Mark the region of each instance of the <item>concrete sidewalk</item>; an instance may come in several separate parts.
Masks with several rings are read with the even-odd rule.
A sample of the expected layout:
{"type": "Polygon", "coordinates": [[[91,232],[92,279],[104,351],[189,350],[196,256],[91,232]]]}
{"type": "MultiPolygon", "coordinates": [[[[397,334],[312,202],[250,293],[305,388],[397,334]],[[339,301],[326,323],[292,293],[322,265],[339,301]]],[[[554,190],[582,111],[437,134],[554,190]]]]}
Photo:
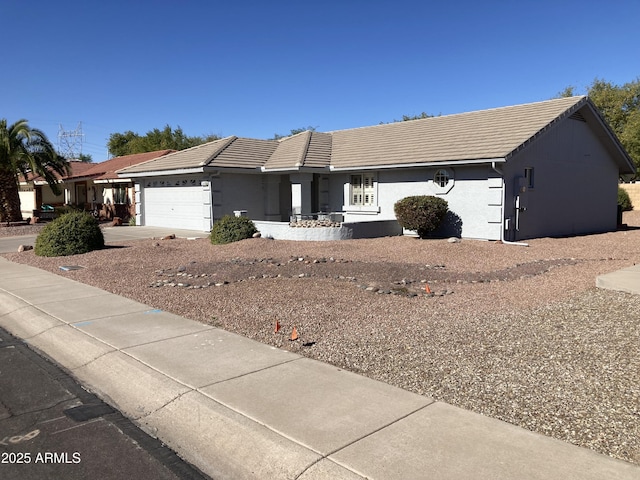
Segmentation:
{"type": "Polygon", "coordinates": [[[207,474],[217,479],[397,479],[632,479],[640,479],[640,467],[439,402],[361,376],[174,315],[32,267],[15,264],[0,258],[0,324],[69,370],[82,383],[207,474]]]}
{"type": "Polygon", "coordinates": [[[626,268],[606,274],[598,276],[596,279],[596,287],[640,295],[640,265],[634,265],[634,266],[626,268]]]}

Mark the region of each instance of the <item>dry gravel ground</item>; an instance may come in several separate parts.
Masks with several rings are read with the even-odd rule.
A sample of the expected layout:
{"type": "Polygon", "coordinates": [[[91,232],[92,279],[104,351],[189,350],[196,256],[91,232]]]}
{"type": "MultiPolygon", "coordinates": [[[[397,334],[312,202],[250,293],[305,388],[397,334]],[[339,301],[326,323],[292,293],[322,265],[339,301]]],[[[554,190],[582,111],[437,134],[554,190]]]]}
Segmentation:
{"type": "Polygon", "coordinates": [[[215,247],[206,240],[149,240],[121,243],[101,251],[65,258],[38,258],[31,251],[5,255],[12,261],[29,264],[203,322],[440,400],[619,458],[640,464],[640,296],[595,289],[595,276],[640,263],[640,212],[629,212],[624,219],[633,228],[612,233],[567,238],[531,240],[528,248],[494,242],[429,240],[401,237],[333,242],[296,242],[256,239],[215,247]],[[59,265],[83,265],[82,270],[61,272],[59,265]],[[300,339],[289,340],[294,325],[300,339]],[[273,331],[276,320],[281,326],[280,332],[273,331]],[[435,295],[425,294],[427,284],[435,295]]]}

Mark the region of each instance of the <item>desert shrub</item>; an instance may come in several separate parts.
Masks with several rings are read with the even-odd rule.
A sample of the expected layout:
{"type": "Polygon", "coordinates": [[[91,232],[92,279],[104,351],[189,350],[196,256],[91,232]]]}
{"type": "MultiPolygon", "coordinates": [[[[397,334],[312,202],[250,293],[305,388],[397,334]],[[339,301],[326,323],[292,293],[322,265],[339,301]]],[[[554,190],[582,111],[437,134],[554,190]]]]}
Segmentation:
{"type": "Polygon", "coordinates": [[[104,238],[101,230],[95,218],[85,212],[73,212],[62,215],[44,227],[37,237],[34,250],[36,255],[43,256],[64,256],[84,253],[104,247],[104,238]]]}
{"type": "Polygon", "coordinates": [[[214,223],[210,236],[211,243],[216,244],[225,244],[250,238],[258,231],[253,222],[248,217],[238,217],[229,215],[225,215],[221,219],[214,223]]]}
{"type": "Polygon", "coordinates": [[[628,192],[624,189],[618,186],[618,205],[621,207],[622,211],[629,211],[633,210],[633,206],[630,198],[628,192]]]}
{"type": "Polygon", "coordinates": [[[397,219],[400,225],[406,229],[416,231],[421,238],[425,238],[430,233],[437,229],[443,220],[448,210],[448,203],[444,199],[433,196],[410,196],[402,199],[395,203],[394,210],[397,219]]]}

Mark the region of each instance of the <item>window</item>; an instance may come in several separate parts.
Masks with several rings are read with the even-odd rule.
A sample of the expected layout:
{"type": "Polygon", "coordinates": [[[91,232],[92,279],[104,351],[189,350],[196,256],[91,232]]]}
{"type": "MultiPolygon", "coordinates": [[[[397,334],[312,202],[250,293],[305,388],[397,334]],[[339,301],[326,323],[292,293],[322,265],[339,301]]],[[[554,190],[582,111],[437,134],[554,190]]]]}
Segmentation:
{"type": "Polygon", "coordinates": [[[526,167],[524,171],[525,182],[525,186],[530,189],[534,187],[534,171],[533,167],[526,167]]]}
{"type": "Polygon", "coordinates": [[[369,206],[375,205],[374,174],[358,174],[356,175],[351,175],[350,186],[351,194],[350,198],[351,200],[350,205],[369,206]]]}
{"type": "Polygon", "coordinates": [[[449,181],[450,177],[448,171],[444,169],[441,169],[437,170],[434,176],[434,180],[435,184],[441,188],[442,188],[446,187],[449,181]]]}
{"type": "Polygon", "coordinates": [[[116,204],[127,204],[127,188],[124,186],[114,186],[113,189],[113,203],[116,204]]]}

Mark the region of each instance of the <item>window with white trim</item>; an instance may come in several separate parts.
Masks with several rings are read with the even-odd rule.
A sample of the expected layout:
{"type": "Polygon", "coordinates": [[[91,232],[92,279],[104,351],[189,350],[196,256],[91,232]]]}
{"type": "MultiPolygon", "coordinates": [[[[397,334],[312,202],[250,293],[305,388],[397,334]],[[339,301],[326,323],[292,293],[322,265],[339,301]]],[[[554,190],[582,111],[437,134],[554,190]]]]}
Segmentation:
{"type": "Polygon", "coordinates": [[[350,205],[363,206],[370,206],[375,205],[375,190],[374,186],[375,178],[374,174],[353,174],[350,178],[350,205]]]}

